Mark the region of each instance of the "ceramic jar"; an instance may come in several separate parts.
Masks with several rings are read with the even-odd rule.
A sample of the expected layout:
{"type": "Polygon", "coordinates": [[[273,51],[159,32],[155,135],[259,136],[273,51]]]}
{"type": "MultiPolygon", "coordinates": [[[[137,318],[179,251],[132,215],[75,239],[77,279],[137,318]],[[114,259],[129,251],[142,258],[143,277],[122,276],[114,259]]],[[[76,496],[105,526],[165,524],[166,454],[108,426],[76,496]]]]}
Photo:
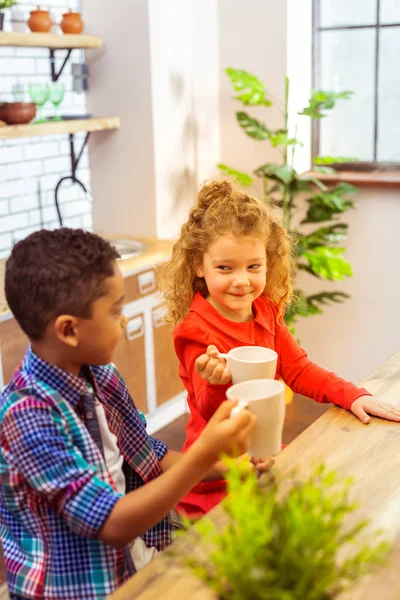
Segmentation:
{"type": "Polygon", "coordinates": [[[30,16],[27,22],[29,27],[32,32],[49,32],[52,26],[52,22],[50,18],[49,11],[40,9],[38,5],[37,9],[30,12],[30,16]]]}
{"type": "Polygon", "coordinates": [[[63,18],[60,24],[61,30],[66,34],[79,34],[82,32],[84,25],[80,13],[72,12],[71,8],[68,13],[63,14],[63,18]]]}

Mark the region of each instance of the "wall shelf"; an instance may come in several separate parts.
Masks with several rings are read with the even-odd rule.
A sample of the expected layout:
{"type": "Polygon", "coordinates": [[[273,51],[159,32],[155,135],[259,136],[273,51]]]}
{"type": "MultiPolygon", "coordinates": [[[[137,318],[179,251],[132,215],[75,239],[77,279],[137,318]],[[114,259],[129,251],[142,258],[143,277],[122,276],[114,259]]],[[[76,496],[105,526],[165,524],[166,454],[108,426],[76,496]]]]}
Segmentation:
{"type": "Polygon", "coordinates": [[[25,47],[33,47],[53,49],[83,49],[98,48],[102,47],[102,42],[101,38],[97,36],[64,34],[60,35],[48,33],[34,33],[0,32],[0,46],[25,47]]]}
{"type": "Polygon", "coordinates": [[[82,132],[92,132],[106,130],[118,129],[120,125],[120,117],[96,117],[98,118],[80,119],[72,120],[52,121],[41,123],[30,123],[22,125],[11,125],[0,127],[0,139],[8,139],[33,137],[62,134],[64,133],[71,134],[82,132]]]}

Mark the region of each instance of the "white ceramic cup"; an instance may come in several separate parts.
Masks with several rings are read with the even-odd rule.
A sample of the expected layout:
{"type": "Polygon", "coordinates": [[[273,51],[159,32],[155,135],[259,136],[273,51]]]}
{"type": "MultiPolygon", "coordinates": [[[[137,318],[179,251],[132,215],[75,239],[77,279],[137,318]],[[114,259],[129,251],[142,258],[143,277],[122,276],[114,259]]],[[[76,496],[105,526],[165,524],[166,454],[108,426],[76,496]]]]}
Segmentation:
{"type": "Polygon", "coordinates": [[[231,386],[226,393],[227,398],[231,400],[239,400],[238,405],[232,409],[231,416],[246,408],[252,412],[257,418],[256,426],[251,436],[250,452],[253,457],[262,458],[275,455],[280,452],[282,444],[282,437],[285,414],[284,384],[280,381],[271,379],[257,379],[239,383],[231,386]]]}
{"type": "Polygon", "coordinates": [[[273,350],[265,347],[257,346],[242,346],[230,350],[227,354],[219,353],[217,357],[226,359],[231,372],[232,383],[234,384],[249,380],[258,379],[274,379],[277,365],[277,353],[273,350]]]}

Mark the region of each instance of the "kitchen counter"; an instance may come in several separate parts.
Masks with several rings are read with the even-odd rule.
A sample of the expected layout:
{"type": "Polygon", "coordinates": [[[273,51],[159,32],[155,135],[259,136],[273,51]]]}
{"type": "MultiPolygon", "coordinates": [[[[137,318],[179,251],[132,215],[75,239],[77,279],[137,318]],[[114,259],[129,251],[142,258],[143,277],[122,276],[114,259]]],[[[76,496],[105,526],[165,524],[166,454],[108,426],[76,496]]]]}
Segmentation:
{"type": "MultiPolygon", "coordinates": [[[[400,572],[398,567],[400,556],[400,424],[372,418],[370,425],[364,425],[352,414],[337,407],[332,407],[288,446],[276,459],[276,468],[283,476],[289,475],[294,466],[298,467],[297,479],[314,465],[323,461],[341,476],[353,475],[355,481],[351,495],[361,506],[351,519],[369,518],[371,530],[383,529],[385,539],[393,542],[394,547],[387,564],[365,578],[335,600],[397,600],[400,596],[400,572]]],[[[111,596],[109,600],[145,600],[158,597],[164,600],[188,600],[194,598],[201,600],[217,600],[217,596],[206,585],[191,574],[185,566],[185,560],[192,553],[195,543],[190,532],[172,545],[173,553],[169,550],[162,553],[111,596]]],[[[362,385],[386,401],[396,403],[400,401],[400,350],[378,368],[362,385]]],[[[209,514],[219,528],[227,522],[221,507],[217,507],[209,514]]]]}
{"type": "MultiPolygon", "coordinates": [[[[119,266],[122,272],[124,277],[128,277],[154,265],[159,264],[167,260],[171,253],[174,241],[168,240],[159,240],[152,238],[139,238],[132,236],[123,236],[123,239],[134,239],[139,241],[146,246],[146,250],[142,253],[132,257],[118,261],[119,266]]],[[[4,290],[4,282],[5,260],[0,260],[0,322],[12,316],[5,299],[4,290]]],[[[118,236],[113,236],[114,240],[118,236]]],[[[111,236],[103,235],[108,238],[111,236]]]]}

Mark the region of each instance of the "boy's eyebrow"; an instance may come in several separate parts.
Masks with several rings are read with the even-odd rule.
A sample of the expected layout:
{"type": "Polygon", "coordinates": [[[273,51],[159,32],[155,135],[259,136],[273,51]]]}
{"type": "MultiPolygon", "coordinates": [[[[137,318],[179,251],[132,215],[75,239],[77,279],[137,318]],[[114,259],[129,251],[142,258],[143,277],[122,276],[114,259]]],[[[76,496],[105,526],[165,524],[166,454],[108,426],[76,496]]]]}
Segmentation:
{"type": "Polygon", "coordinates": [[[123,302],[125,298],[125,294],[123,294],[120,298],[113,303],[113,305],[117,305],[122,303],[123,302]]]}

